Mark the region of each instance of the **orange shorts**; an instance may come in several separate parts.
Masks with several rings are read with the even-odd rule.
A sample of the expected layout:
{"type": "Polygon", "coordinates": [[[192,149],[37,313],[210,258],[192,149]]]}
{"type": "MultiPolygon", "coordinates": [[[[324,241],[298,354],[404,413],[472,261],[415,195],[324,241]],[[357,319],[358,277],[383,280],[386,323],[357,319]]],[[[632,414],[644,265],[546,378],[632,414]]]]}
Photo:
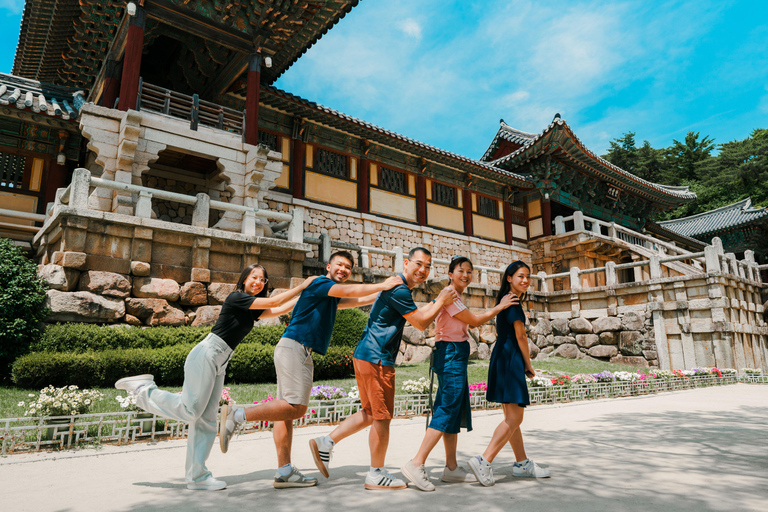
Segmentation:
{"type": "Polygon", "coordinates": [[[385,366],[354,358],[353,362],[355,374],[361,401],[362,409],[375,420],[383,420],[392,419],[394,410],[395,386],[395,371],[394,367],[385,366]]]}

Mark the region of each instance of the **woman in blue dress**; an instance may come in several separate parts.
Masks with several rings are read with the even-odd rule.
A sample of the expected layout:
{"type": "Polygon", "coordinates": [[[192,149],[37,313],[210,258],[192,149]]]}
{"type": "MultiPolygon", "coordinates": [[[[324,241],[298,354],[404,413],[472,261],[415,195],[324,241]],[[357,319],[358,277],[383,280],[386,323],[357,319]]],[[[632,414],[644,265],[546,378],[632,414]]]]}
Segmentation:
{"type": "MultiPolygon", "coordinates": [[[[526,318],[521,305],[517,304],[502,311],[497,317],[497,341],[490,359],[486,398],[490,402],[502,403],[504,419],[495,430],[491,441],[483,454],[470,459],[469,467],[483,486],[492,486],[494,482],[491,464],[503,447],[509,442],[514,452],[516,460],[513,466],[513,476],[544,478],[549,476],[549,471],[540,467],[526,456],[520,427],[525,407],[530,403],[526,381],[526,377],[532,378],[536,375],[531,363],[527,337],[525,328],[526,318]]],[[[509,292],[523,300],[530,283],[530,269],[527,264],[518,260],[508,266],[503,276],[497,299],[497,305],[509,292]]]]}

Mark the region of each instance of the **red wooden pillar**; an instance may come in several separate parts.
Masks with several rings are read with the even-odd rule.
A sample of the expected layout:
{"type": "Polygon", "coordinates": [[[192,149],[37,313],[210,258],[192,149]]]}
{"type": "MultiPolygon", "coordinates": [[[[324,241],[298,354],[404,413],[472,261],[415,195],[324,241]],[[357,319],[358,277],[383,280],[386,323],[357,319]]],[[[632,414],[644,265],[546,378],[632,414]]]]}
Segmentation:
{"type": "Polygon", "coordinates": [[[418,175],[416,181],[416,189],[417,223],[422,226],[427,225],[426,206],[426,178],[422,175],[418,175]]]}
{"type": "Polygon", "coordinates": [[[358,177],[358,205],[360,213],[369,213],[369,195],[370,173],[370,161],[364,158],[359,160],[358,177]]]}
{"type": "Polygon", "coordinates": [[[547,198],[542,199],[542,206],[543,228],[544,236],[551,236],[552,234],[551,206],[551,201],[547,198]]]}
{"type": "Polygon", "coordinates": [[[136,15],[131,17],[130,24],[127,35],[125,51],[123,61],[122,77],[121,79],[118,109],[124,111],[136,108],[142,55],[145,23],[146,21],[146,12],[143,7],[137,6],[136,15]]]}
{"type": "Polygon", "coordinates": [[[463,202],[464,224],[464,231],[467,236],[473,236],[472,213],[471,191],[463,188],[463,202]]]}
{"type": "Polygon", "coordinates": [[[306,152],[306,144],[300,139],[296,137],[293,141],[292,176],[292,194],[294,198],[303,199],[304,195],[303,190],[304,171],[306,152]]]}
{"type": "Polygon", "coordinates": [[[118,98],[120,91],[120,63],[111,59],[106,62],[105,76],[103,90],[99,103],[99,105],[109,108],[114,108],[116,99],[118,98]]]}
{"type": "Polygon", "coordinates": [[[512,245],[513,243],[512,215],[511,207],[508,201],[503,200],[503,212],[504,218],[505,236],[507,244],[512,245]]]}
{"type": "Polygon", "coordinates": [[[46,180],[44,184],[45,190],[45,204],[54,202],[57,189],[66,187],[68,184],[68,173],[65,165],[61,165],[57,164],[55,159],[51,159],[49,165],[48,172],[46,180]]]}
{"type": "Polygon", "coordinates": [[[251,53],[247,77],[246,112],[246,143],[253,145],[258,145],[258,116],[260,87],[261,53],[251,53]]]}

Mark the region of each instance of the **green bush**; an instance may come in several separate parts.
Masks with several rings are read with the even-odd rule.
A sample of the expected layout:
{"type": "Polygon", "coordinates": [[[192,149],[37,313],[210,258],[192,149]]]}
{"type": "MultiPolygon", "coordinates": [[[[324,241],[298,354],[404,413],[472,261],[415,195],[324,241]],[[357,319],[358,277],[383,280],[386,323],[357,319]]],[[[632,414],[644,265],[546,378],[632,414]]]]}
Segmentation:
{"type": "Polygon", "coordinates": [[[364,312],[357,308],[351,308],[338,311],[334,325],[331,346],[340,346],[353,347],[357,345],[362,336],[368,321],[368,315],[364,312]]]}
{"type": "Polygon", "coordinates": [[[9,374],[10,366],[17,357],[27,352],[31,343],[39,337],[41,330],[41,324],[49,314],[46,305],[46,287],[37,274],[37,265],[29,259],[9,239],[0,239],[0,380],[4,380],[9,374]]]}
{"type": "Polygon", "coordinates": [[[261,343],[261,344],[275,346],[279,341],[285,331],[286,327],[285,325],[258,325],[243,339],[242,344],[261,343]]]}
{"type": "Polygon", "coordinates": [[[160,348],[177,345],[184,345],[201,341],[210,331],[211,327],[193,327],[189,326],[169,327],[162,326],[147,328],[132,326],[112,327],[78,323],[48,325],[40,339],[31,345],[30,350],[34,352],[71,352],[78,353],[116,349],[143,348],[160,348]]]}
{"type": "MultiPolygon", "coordinates": [[[[150,373],[154,375],[157,383],[162,386],[177,386],[183,384],[185,360],[195,344],[185,344],[154,349],[144,348],[95,351],[80,353],[65,352],[57,353],[32,353],[19,357],[13,365],[13,380],[17,386],[24,388],[39,388],[49,385],[60,387],[73,384],[82,387],[109,387],[120,378],[131,375],[150,373]]],[[[228,366],[227,378],[238,383],[275,382],[274,355],[274,346],[257,343],[247,343],[238,346],[228,366]]],[[[353,374],[352,359],[352,347],[332,347],[326,356],[313,355],[315,366],[315,380],[346,378],[353,374]]]]}

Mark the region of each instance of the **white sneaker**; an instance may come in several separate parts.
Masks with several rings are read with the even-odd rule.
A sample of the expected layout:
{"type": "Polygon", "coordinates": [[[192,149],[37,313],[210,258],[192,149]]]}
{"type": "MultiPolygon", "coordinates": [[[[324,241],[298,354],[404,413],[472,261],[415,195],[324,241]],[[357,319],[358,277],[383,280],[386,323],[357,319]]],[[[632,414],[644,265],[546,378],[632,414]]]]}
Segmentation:
{"type": "Polygon", "coordinates": [[[411,459],[400,469],[405,477],[418,488],[423,491],[434,491],[435,487],[429,479],[425,469],[424,465],[416,466],[411,459]]]}
{"type": "Polygon", "coordinates": [[[235,421],[235,413],[238,408],[231,407],[227,404],[223,404],[221,411],[221,418],[219,428],[219,432],[220,446],[222,453],[227,453],[229,443],[233,434],[242,424],[242,423],[235,421]]]}
{"type": "Polygon", "coordinates": [[[115,383],[115,387],[126,391],[127,393],[136,394],[140,388],[153,382],[154,378],[152,374],[143,374],[140,375],[122,378],[115,383]]]}
{"type": "Polygon", "coordinates": [[[332,456],[334,444],[328,443],[325,436],[310,439],[309,444],[317,468],[324,477],[329,478],[329,466],[332,456]]]}
{"type": "Polygon", "coordinates": [[[370,490],[398,490],[407,488],[407,484],[403,481],[394,477],[386,469],[381,469],[376,472],[376,476],[373,476],[369,471],[366,477],[365,484],[365,489],[370,490]]]}
{"type": "Polygon", "coordinates": [[[513,470],[513,476],[518,477],[549,478],[550,474],[549,470],[539,467],[535,462],[529,459],[524,464],[514,463],[512,470],[513,470]]]}
{"type": "Polygon", "coordinates": [[[214,477],[210,476],[205,480],[198,482],[192,482],[187,484],[187,488],[190,490],[209,490],[213,491],[225,489],[228,485],[224,481],[215,479],[214,477]]]}
{"type": "Polygon", "coordinates": [[[318,482],[316,478],[304,476],[295,466],[291,465],[291,472],[288,476],[283,476],[277,471],[273,484],[274,488],[283,488],[306,487],[315,486],[318,482]]]}
{"type": "Polygon", "coordinates": [[[480,457],[476,456],[471,458],[468,463],[470,469],[477,479],[480,484],[484,486],[494,486],[494,480],[492,468],[490,463],[481,461],[480,457]]]}
{"type": "Polygon", "coordinates": [[[443,470],[441,477],[441,481],[448,483],[469,483],[478,481],[474,474],[468,471],[459,465],[454,470],[450,470],[446,465],[443,470]]]}

